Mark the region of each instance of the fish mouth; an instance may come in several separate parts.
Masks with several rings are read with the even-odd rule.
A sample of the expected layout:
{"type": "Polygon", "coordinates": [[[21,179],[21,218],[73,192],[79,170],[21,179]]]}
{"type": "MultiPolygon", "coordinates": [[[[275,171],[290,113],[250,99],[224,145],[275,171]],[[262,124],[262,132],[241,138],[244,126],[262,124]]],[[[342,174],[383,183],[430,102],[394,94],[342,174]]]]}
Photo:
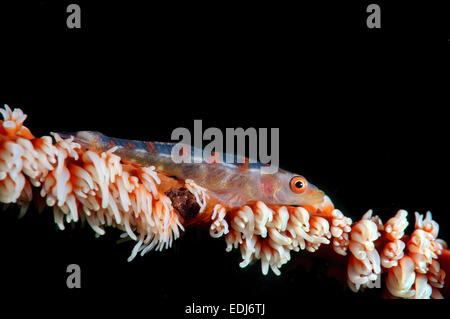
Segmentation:
{"type": "MultiPolygon", "coordinates": [[[[277,193],[274,194],[274,198],[275,200],[271,202],[276,205],[283,206],[299,207],[304,206],[317,206],[323,203],[326,196],[324,192],[316,188],[314,189],[310,189],[301,195],[297,197],[291,198],[278,198],[277,193]]],[[[286,196],[281,196],[284,197],[286,196]]]]}
{"type": "Polygon", "coordinates": [[[278,204],[278,205],[295,207],[310,206],[318,206],[322,204],[324,202],[325,194],[323,191],[318,190],[311,194],[307,194],[307,195],[299,204],[298,202],[294,204],[291,202],[292,203],[278,204]]]}
{"type": "Polygon", "coordinates": [[[306,200],[304,201],[308,203],[306,204],[315,205],[323,203],[325,195],[326,194],[322,191],[320,190],[316,190],[310,194],[308,194],[306,200]]]}

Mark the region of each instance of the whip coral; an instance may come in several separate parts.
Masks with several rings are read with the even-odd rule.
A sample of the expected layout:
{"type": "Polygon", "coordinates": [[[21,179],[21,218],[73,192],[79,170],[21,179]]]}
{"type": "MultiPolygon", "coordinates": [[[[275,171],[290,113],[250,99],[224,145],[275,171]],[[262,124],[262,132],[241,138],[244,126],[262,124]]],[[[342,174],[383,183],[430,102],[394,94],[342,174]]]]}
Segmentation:
{"type": "Polygon", "coordinates": [[[152,250],[168,249],[186,227],[203,226],[209,228],[210,235],[215,238],[224,237],[227,251],[239,248],[242,257],[241,268],[260,259],[262,274],[268,274],[270,268],[276,275],[280,275],[282,266],[293,258],[293,253],[304,251],[313,254],[321,254],[323,245],[331,247],[335,255],[343,258],[347,266],[347,284],[354,291],[381,286],[380,281],[384,278],[385,296],[392,298],[443,298],[439,289],[444,287],[446,276],[439,259],[442,254],[448,256],[447,245],[438,238],[439,226],[433,219],[430,211],[424,216],[416,212],[414,229],[410,236],[404,234],[408,224],[406,210],[399,210],[395,216],[383,224],[380,218],[369,211],[358,221],[354,222],[333,206],[329,197],[324,194],[322,202],[313,202],[317,199],[311,194],[311,205],[286,206],[255,200],[238,207],[228,205],[218,194],[194,179],[177,179],[152,165],[144,165],[130,161],[120,155],[121,146],[111,143],[105,151],[79,143],[74,136],[67,137],[53,132],[51,136],[35,137],[23,124],[27,116],[19,109],[11,110],[7,105],[0,111],[4,118],[0,123],[0,203],[17,203],[20,207],[20,216],[24,215],[31,202],[37,197],[45,202],[48,207],[53,207],[54,221],[62,231],[69,222],[86,221],[99,236],[105,234],[105,226],[116,227],[136,243],[128,260],[132,260],[139,254],[143,255],[152,250]]]}
{"type": "Polygon", "coordinates": [[[76,222],[80,219],[86,220],[95,232],[100,235],[105,234],[104,226],[112,226],[121,229],[138,242],[132,253],[132,257],[140,250],[143,254],[153,248],[160,250],[170,247],[173,240],[179,237],[180,230],[184,230],[178,215],[174,211],[169,198],[156,188],[160,181],[154,167],[142,167],[131,164],[121,164],[119,156],[113,154],[114,148],[106,152],[98,153],[83,149],[71,139],[63,139],[57,134],[53,134],[55,141],[54,145],[50,136],[34,138],[26,127],[22,125],[26,117],[19,108],[12,111],[6,105],[5,110],[1,110],[4,119],[1,123],[0,138],[0,200],[4,203],[19,203],[22,207],[21,215],[25,212],[33,197],[32,186],[40,189],[39,195],[44,198],[47,205],[53,208],[55,222],[62,231],[65,227],[64,223],[76,222]]]}

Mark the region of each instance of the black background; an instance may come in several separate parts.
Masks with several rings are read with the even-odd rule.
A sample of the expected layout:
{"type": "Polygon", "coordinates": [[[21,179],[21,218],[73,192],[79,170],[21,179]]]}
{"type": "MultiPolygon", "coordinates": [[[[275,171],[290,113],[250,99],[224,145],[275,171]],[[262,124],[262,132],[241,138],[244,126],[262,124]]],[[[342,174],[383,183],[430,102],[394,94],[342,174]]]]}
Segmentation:
{"type": "MultiPolygon", "coordinates": [[[[440,5],[400,1],[395,4],[376,1],[382,7],[382,28],[369,30],[365,25],[367,1],[296,4],[221,2],[213,4],[197,2],[148,5],[126,2],[80,2],[83,28],[70,30],[65,26],[67,2],[37,1],[33,3],[16,3],[2,8],[2,96],[11,107],[20,107],[29,116],[25,124],[37,137],[53,131],[97,130],[107,135],[133,139],[169,141],[172,130],[177,127],[193,128],[193,119],[203,119],[203,127],[280,127],[280,167],[304,175],[328,194],[339,209],[355,220],[371,208],[386,221],[400,208],[408,209],[413,224],[413,212],[430,210],[441,227],[440,237],[449,240],[447,197],[448,155],[448,67],[449,37],[445,8],[440,5]]],[[[89,228],[78,225],[63,232],[56,230],[50,209],[40,214],[33,208],[23,219],[17,220],[17,209],[11,208],[1,214],[2,234],[1,288],[8,296],[4,303],[16,300],[31,306],[14,307],[18,312],[34,307],[59,312],[71,309],[124,310],[134,315],[137,311],[151,317],[155,312],[181,317],[185,306],[193,302],[225,305],[229,303],[265,303],[269,314],[300,314],[303,307],[331,315],[335,307],[344,307],[350,315],[357,303],[378,302],[381,292],[376,290],[354,294],[334,279],[323,276],[325,263],[319,260],[310,271],[299,265],[282,267],[282,277],[261,275],[259,264],[239,269],[240,252],[226,253],[224,239],[211,239],[207,231],[191,229],[168,251],[151,253],[130,263],[126,261],[133,243],[116,244],[119,233],[111,228],[103,238],[97,239],[89,228]],[[82,290],[68,290],[65,285],[67,264],[78,263],[82,270],[82,290]],[[323,308],[324,302],[333,306],[323,308]]]]}

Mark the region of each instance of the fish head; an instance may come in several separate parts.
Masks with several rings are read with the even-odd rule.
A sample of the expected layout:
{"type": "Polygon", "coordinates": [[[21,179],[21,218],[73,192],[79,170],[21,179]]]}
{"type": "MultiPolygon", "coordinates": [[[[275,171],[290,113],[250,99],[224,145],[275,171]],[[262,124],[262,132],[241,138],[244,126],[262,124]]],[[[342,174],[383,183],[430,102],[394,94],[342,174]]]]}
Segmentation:
{"type": "Polygon", "coordinates": [[[326,196],[323,192],[301,175],[282,171],[277,174],[277,181],[272,194],[272,203],[282,205],[312,206],[317,207],[323,204],[326,196]]]}

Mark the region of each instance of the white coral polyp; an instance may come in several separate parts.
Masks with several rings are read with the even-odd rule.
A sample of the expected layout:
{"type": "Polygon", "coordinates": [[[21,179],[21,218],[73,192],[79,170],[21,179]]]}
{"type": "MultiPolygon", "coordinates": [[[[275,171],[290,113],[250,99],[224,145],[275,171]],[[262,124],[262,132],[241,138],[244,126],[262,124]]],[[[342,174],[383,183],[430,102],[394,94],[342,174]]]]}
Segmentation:
{"type": "Polygon", "coordinates": [[[404,210],[399,210],[393,218],[389,219],[387,223],[385,224],[384,229],[387,234],[387,237],[391,240],[397,240],[401,239],[404,236],[404,232],[407,226],[408,226],[408,222],[406,218],[408,213],[404,210]]]}
{"type": "Polygon", "coordinates": [[[352,253],[348,263],[347,277],[349,286],[353,291],[358,291],[361,286],[372,288],[373,287],[372,282],[376,281],[381,271],[381,266],[380,257],[374,245],[374,241],[379,238],[380,235],[377,224],[372,219],[371,210],[364,215],[362,220],[357,223],[352,227],[350,239],[349,248],[352,253]]]}
{"type": "Polygon", "coordinates": [[[211,218],[213,221],[210,227],[210,233],[211,237],[217,238],[220,237],[225,234],[225,235],[229,232],[228,225],[227,221],[225,220],[226,212],[225,208],[222,205],[218,204],[214,207],[213,213],[211,218]]]}
{"type": "Polygon", "coordinates": [[[349,235],[351,228],[352,220],[349,218],[344,216],[340,210],[334,209],[332,212],[332,218],[330,230],[331,234],[333,238],[333,248],[335,252],[341,255],[345,256],[347,253],[347,249],[349,245],[349,235]]]}
{"type": "Polygon", "coordinates": [[[404,255],[405,244],[404,242],[400,240],[395,240],[397,241],[390,242],[385,246],[381,254],[381,263],[384,268],[390,268],[398,265],[398,260],[400,260],[404,255]]]}
{"type": "Polygon", "coordinates": [[[415,229],[406,243],[406,249],[404,242],[398,239],[403,237],[403,232],[407,224],[406,219],[407,211],[400,210],[395,217],[388,221],[385,227],[389,232],[388,239],[393,240],[386,244],[382,254],[383,266],[387,268],[391,266],[388,270],[388,274],[386,285],[389,292],[396,297],[420,299],[439,298],[443,297],[437,289],[443,287],[445,276],[445,272],[441,269],[437,258],[441,254],[443,247],[443,243],[437,238],[439,227],[437,223],[432,220],[431,212],[427,212],[425,219],[421,214],[415,213],[415,229]]]}
{"type": "Polygon", "coordinates": [[[410,257],[406,256],[400,260],[397,266],[391,268],[388,273],[386,281],[386,286],[388,290],[393,296],[401,298],[412,298],[415,294],[415,290],[413,289],[413,285],[415,282],[416,275],[414,269],[414,261],[410,257]]]}
{"type": "MultiPolygon", "coordinates": [[[[239,247],[243,260],[239,265],[243,268],[255,260],[261,260],[262,273],[267,275],[269,268],[277,275],[281,274],[280,267],[291,259],[290,251],[307,250],[314,253],[322,244],[329,244],[331,236],[329,221],[321,216],[311,216],[304,207],[269,206],[259,201],[251,206],[245,206],[230,212],[230,231],[226,236],[227,252],[239,247]]],[[[220,208],[214,208],[212,228],[218,228],[218,222],[224,219],[219,216],[220,208]]],[[[213,238],[216,234],[212,233],[213,238]]]]}

